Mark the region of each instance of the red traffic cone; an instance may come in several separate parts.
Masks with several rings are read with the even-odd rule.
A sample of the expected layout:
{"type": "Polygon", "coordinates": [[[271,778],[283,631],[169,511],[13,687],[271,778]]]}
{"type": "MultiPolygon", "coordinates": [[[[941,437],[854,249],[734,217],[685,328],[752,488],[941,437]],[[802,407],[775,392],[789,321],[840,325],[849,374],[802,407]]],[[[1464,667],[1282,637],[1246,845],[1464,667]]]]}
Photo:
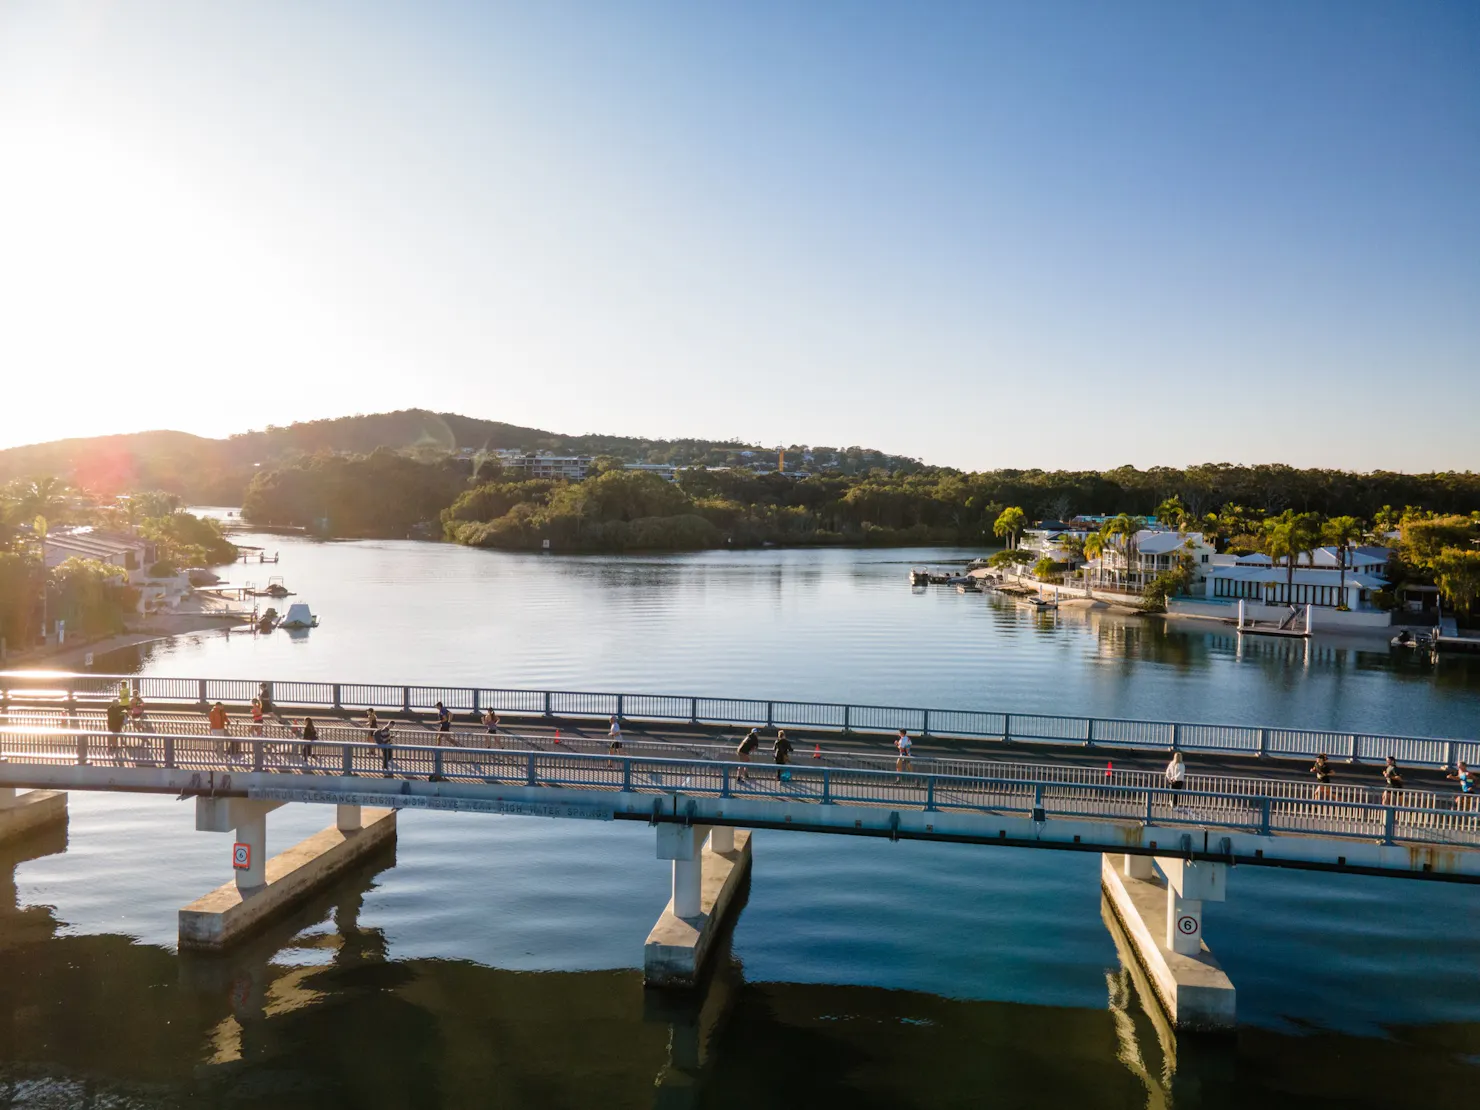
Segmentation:
{"type": "Polygon", "coordinates": [[[1113,762],[1107,762],[1106,777],[1111,777],[1113,773],[1113,762]]]}
{"type": "Polygon", "coordinates": [[[814,746],[814,753],[813,758],[821,760],[822,756],[820,749],[820,743],[814,746]]]}
{"type": "Polygon", "coordinates": [[[556,745],[560,744],[560,729],[556,727],[554,734],[554,741],[553,741],[556,745]]]}

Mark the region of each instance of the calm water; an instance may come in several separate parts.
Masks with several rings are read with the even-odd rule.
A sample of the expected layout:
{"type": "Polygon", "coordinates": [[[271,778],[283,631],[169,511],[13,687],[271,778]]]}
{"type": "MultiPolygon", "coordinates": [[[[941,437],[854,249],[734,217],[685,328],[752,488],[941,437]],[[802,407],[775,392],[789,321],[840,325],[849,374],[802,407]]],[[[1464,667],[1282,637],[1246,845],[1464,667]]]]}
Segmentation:
{"type": "MultiPolygon", "coordinates": [[[[760,832],[749,897],[703,1012],[671,1011],[642,995],[641,940],[667,897],[668,874],[645,827],[464,815],[404,814],[395,851],[247,950],[226,960],[183,959],[174,952],[175,909],[228,876],[226,838],[193,832],[193,808],[170,799],[73,793],[69,833],[0,856],[0,944],[0,1105],[711,1106],[1031,1106],[1462,1105],[1480,1082],[1480,890],[1238,869],[1228,903],[1207,908],[1207,937],[1238,988],[1242,1030],[1229,1041],[1170,1040],[1138,1003],[1101,912],[1096,857],[760,832]]],[[[1471,736],[1480,731],[1480,668],[1463,659],[1431,666],[1364,641],[1268,644],[1246,653],[1220,628],[1098,613],[1041,615],[940,587],[912,593],[904,571],[954,552],[776,551],[633,559],[527,557],[408,542],[321,543],[266,536],[281,565],[233,568],[238,583],[280,573],[323,620],[303,638],[202,635],[99,661],[99,666],[167,674],[645,690],[1255,722],[1471,736]]],[[[274,852],[326,824],[326,811],[287,806],[269,823],[274,852]]]]}

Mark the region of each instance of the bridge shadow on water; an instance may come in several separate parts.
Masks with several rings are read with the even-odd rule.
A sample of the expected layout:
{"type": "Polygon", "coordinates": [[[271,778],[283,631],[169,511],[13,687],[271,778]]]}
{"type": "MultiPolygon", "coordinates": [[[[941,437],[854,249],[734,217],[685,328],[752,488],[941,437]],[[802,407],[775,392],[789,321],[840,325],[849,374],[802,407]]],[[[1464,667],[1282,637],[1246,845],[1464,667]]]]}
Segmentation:
{"type": "Polygon", "coordinates": [[[1312,1031],[1304,1037],[1249,1028],[1216,1040],[1175,1036],[1153,1005],[1120,937],[1121,964],[1105,969],[1107,1005],[1099,1010],[968,1000],[862,986],[750,982],[725,938],[706,989],[697,997],[647,993],[636,970],[545,973],[514,972],[452,959],[394,960],[395,938],[361,920],[366,896],[396,859],[393,845],[245,946],[225,956],[183,954],[118,935],[73,935],[47,906],[20,906],[14,876],[17,865],[67,848],[63,828],[0,849],[0,1107],[540,1107],[744,1108],[797,1106],[892,1110],[902,1107],[1181,1107],[1460,1106],[1473,1094],[1480,1027],[1455,1025],[1393,1030],[1385,1040],[1312,1031]]]}

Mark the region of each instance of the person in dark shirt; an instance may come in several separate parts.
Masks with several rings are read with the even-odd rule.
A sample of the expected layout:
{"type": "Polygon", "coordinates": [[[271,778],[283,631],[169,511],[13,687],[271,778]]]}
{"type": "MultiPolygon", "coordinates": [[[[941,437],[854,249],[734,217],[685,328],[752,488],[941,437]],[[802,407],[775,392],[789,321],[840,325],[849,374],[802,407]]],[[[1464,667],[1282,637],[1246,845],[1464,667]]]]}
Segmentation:
{"type": "Polygon", "coordinates": [[[793,746],[783,730],[779,730],[773,745],[773,755],[778,768],[777,777],[778,781],[782,781],[786,773],[783,769],[787,762],[793,750],[793,746]]]}
{"type": "Polygon", "coordinates": [[[1317,781],[1317,785],[1314,797],[1318,799],[1330,800],[1332,795],[1330,784],[1333,772],[1326,753],[1322,753],[1317,756],[1316,761],[1311,769],[1317,781]]]}
{"type": "Polygon", "coordinates": [[[318,737],[316,726],[312,718],[305,718],[300,734],[303,741],[301,752],[303,760],[314,759],[312,748],[318,737]]]}
{"type": "Polygon", "coordinates": [[[126,718],[126,708],[122,702],[116,700],[109,703],[106,712],[107,727],[109,732],[108,747],[111,751],[116,751],[119,745],[119,738],[124,726],[126,718]]]}
{"type": "MultiPolygon", "coordinates": [[[[744,763],[749,763],[760,742],[759,730],[753,727],[742,739],[738,745],[736,751],[737,760],[744,763]]],[[[746,771],[743,766],[737,773],[737,781],[746,780],[746,771]]]]}
{"type": "Polygon", "coordinates": [[[1395,762],[1395,756],[1388,755],[1382,772],[1385,788],[1383,792],[1381,805],[1397,805],[1399,794],[1403,786],[1403,780],[1395,762]]]}

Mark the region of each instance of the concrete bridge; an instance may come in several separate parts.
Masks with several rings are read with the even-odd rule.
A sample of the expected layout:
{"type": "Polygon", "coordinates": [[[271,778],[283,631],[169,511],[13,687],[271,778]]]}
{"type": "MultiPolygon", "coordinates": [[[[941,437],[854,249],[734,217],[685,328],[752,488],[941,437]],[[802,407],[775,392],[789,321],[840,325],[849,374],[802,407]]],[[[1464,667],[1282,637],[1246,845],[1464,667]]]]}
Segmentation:
{"type": "Polygon", "coordinates": [[[195,829],[232,834],[233,880],[180,910],[181,947],[222,948],[249,934],[394,836],[398,811],[429,809],[599,821],[643,821],[653,828],[657,858],[671,862],[674,892],[645,945],[645,977],[653,986],[694,986],[751,864],[751,830],[764,829],[1101,853],[1104,891],[1175,1025],[1218,1029],[1234,1022],[1234,991],[1203,940],[1203,904],[1228,897],[1229,867],[1238,864],[1366,874],[1423,881],[1480,882],[1480,811],[1460,807],[1440,776],[1448,760],[1468,757],[1474,741],[1194,724],[629,695],[21,673],[0,675],[0,838],[64,818],[66,789],[167,793],[195,800],[195,829]],[[267,814],[289,801],[336,806],[335,825],[269,859],[267,814]],[[771,766],[768,743],[750,764],[735,758],[735,742],[761,713],[786,725],[798,748],[791,766],[771,766]],[[105,727],[104,706],[123,692],[146,699],[146,717],[115,737],[105,727]],[[1342,756],[1344,781],[1319,792],[1304,771],[1312,747],[1342,756]],[[1409,781],[1402,792],[1385,793],[1363,762],[1401,753],[1409,781]],[[1170,746],[1193,753],[1193,770],[1183,790],[1169,791],[1159,769],[1170,746]],[[920,725],[911,769],[896,770],[889,729],[920,725]],[[237,719],[225,737],[209,735],[203,705],[230,700],[237,719]],[[372,741],[358,711],[378,704],[397,718],[384,742],[372,741]],[[425,711],[438,701],[459,709],[462,721],[449,732],[433,732],[425,711]],[[243,703],[260,695],[271,708],[259,729],[240,716],[243,703]],[[606,719],[621,714],[625,747],[607,752],[606,719]],[[303,713],[315,716],[319,739],[306,747],[297,730],[303,713]],[[497,733],[468,721],[483,707],[499,710],[497,733]]]}

